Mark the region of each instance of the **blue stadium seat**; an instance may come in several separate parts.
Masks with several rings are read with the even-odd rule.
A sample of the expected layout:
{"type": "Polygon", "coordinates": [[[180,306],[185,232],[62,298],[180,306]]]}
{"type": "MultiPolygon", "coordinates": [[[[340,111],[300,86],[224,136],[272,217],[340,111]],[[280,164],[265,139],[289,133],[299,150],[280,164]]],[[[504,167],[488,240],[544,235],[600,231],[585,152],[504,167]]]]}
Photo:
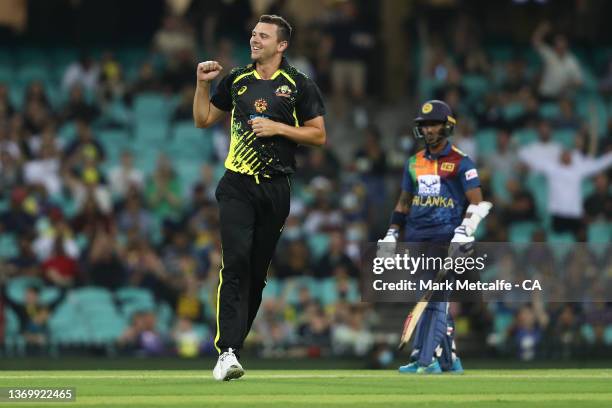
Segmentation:
{"type": "Polygon", "coordinates": [[[317,294],[319,293],[319,282],[310,276],[301,276],[297,277],[293,277],[287,278],[282,281],[281,294],[284,300],[289,304],[296,305],[299,300],[299,292],[303,287],[307,287],[312,298],[317,298],[317,294]]]}
{"type": "Polygon", "coordinates": [[[510,242],[515,243],[528,243],[532,241],[532,236],[535,231],[538,227],[537,223],[531,222],[521,222],[519,223],[514,223],[509,226],[508,238],[510,242]]]}
{"type": "Polygon", "coordinates": [[[521,115],[524,113],[525,109],[522,103],[514,102],[506,105],[502,109],[504,117],[506,120],[511,121],[516,119],[521,115]]]}
{"type": "MultiPolygon", "coordinates": [[[[320,284],[319,292],[321,301],[324,306],[332,305],[340,300],[338,295],[337,280],[335,277],[324,279],[320,284]]],[[[353,279],[349,279],[348,284],[348,290],[347,295],[345,300],[351,303],[360,302],[360,297],[358,289],[358,283],[353,279]]]]}
{"type": "Polygon", "coordinates": [[[525,145],[537,141],[538,135],[535,129],[529,128],[521,128],[523,129],[518,129],[514,131],[512,137],[516,140],[519,145],[525,145]]]}
{"type": "Polygon", "coordinates": [[[588,242],[595,243],[610,243],[612,240],[612,223],[604,222],[597,222],[589,225],[587,232],[587,238],[588,242]]]}
{"type": "Polygon", "coordinates": [[[9,233],[2,233],[0,236],[0,258],[5,259],[9,259],[17,256],[18,252],[18,244],[16,238],[13,234],[9,233]]]}
{"type": "Polygon", "coordinates": [[[477,132],[475,136],[475,140],[477,145],[479,155],[484,155],[488,154],[493,153],[497,150],[497,131],[494,129],[482,129],[477,132]]]}
{"type": "Polygon", "coordinates": [[[321,258],[325,253],[328,249],[330,239],[328,234],[322,233],[316,233],[308,236],[308,245],[312,255],[313,259],[317,260],[321,258]]]}
{"type": "Polygon", "coordinates": [[[281,287],[280,283],[277,278],[272,277],[267,280],[267,283],[263,291],[262,296],[263,299],[277,299],[281,291],[281,287]]]}
{"type": "Polygon", "coordinates": [[[115,296],[120,305],[120,308],[124,317],[129,320],[131,318],[132,314],[138,311],[155,311],[155,302],[153,296],[149,290],[143,288],[129,287],[124,287],[117,290],[115,296]]]}
{"type": "Polygon", "coordinates": [[[46,67],[38,65],[28,65],[20,68],[15,75],[15,79],[24,85],[27,85],[31,82],[37,80],[41,81],[44,83],[48,83],[52,82],[52,77],[46,67]]]}
{"type": "Polygon", "coordinates": [[[552,135],[553,139],[558,142],[566,148],[571,149],[575,147],[575,143],[577,131],[570,129],[561,129],[559,130],[555,130],[552,135]]]}
{"type": "Polygon", "coordinates": [[[143,93],[135,96],[133,111],[136,120],[146,122],[163,122],[168,120],[173,110],[174,106],[173,99],[170,98],[162,94],[154,93],[143,93]]]}
{"type": "Polygon", "coordinates": [[[539,110],[540,116],[546,119],[551,120],[557,118],[560,114],[560,109],[558,104],[554,102],[547,102],[549,103],[544,103],[541,105],[539,110]]]}
{"type": "Polygon", "coordinates": [[[7,296],[9,296],[13,302],[18,303],[23,303],[25,299],[25,291],[27,287],[34,286],[41,288],[44,286],[44,282],[40,278],[27,276],[21,276],[12,278],[8,281],[6,286],[7,296]]]}
{"type": "Polygon", "coordinates": [[[4,83],[8,86],[12,86],[11,85],[15,80],[15,74],[14,70],[10,65],[6,64],[0,64],[0,83],[4,83]]]}

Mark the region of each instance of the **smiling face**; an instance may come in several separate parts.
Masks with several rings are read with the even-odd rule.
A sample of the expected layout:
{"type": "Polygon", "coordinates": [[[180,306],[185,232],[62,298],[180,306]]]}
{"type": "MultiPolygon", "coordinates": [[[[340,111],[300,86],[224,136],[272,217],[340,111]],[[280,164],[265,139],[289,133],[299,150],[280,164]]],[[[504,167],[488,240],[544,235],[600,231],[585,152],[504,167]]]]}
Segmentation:
{"type": "Polygon", "coordinates": [[[287,41],[279,41],[278,34],[278,27],[274,24],[259,22],[253,30],[250,41],[251,53],[251,60],[258,62],[264,62],[274,58],[277,54],[281,54],[286,49],[288,45],[287,41]]]}

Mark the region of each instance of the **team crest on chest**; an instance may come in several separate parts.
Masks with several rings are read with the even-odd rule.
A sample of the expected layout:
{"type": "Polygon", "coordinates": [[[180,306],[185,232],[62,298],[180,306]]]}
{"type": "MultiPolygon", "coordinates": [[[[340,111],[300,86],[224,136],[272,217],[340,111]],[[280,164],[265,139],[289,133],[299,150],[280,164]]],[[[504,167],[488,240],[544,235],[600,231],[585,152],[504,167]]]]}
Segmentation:
{"type": "Polygon", "coordinates": [[[258,113],[262,113],[267,110],[268,106],[268,104],[266,100],[261,98],[256,100],[255,99],[254,106],[255,108],[258,113]]]}
{"type": "Polygon", "coordinates": [[[451,172],[453,171],[455,167],[455,163],[447,162],[445,162],[441,164],[441,171],[451,172]]]}
{"type": "Polygon", "coordinates": [[[275,95],[281,97],[290,97],[292,93],[292,92],[291,88],[287,85],[282,85],[277,88],[275,92],[275,95]]]}

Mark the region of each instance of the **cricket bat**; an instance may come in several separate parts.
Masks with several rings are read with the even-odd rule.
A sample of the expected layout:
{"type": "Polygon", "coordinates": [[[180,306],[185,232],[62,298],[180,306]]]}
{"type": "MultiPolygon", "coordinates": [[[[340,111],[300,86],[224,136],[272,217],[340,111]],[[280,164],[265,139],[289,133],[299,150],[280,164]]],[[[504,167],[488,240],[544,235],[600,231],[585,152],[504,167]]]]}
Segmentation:
{"type": "MultiPolygon", "coordinates": [[[[413,308],[404,321],[403,329],[398,350],[402,350],[407,343],[409,342],[419,320],[427,306],[434,291],[433,289],[426,292],[413,308]]],[[[442,268],[437,274],[434,279],[434,283],[439,283],[446,275],[448,269],[442,268]]]]}

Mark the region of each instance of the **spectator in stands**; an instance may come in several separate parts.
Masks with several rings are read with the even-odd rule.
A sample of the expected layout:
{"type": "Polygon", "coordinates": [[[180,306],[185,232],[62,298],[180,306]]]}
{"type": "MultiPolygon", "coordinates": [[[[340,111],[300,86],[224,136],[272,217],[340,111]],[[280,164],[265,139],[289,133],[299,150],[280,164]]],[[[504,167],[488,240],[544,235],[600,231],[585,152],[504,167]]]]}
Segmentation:
{"type": "Polygon", "coordinates": [[[124,95],[126,91],[126,85],[124,82],[122,67],[115,57],[112,52],[107,52],[102,56],[100,74],[100,82],[98,92],[98,96],[101,104],[104,105],[121,99],[124,95]]]}
{"type": "Polygon", "coordinates": [[[306,243],[302,240],[294,240],[288,243],[286,250],[282,251],[282,256],[277,258],[276,276],[280,279],[284,279],[289,277],[302,276],[313,276],[313,272],[311,264],[312,260],[306,243]]]}
{"type": "Polygon", "coordinates": [[[134,157],[132,152],[128,150],[124,150],[121,154],[119,165],[112,168],[109,173],[109,186],[111,194],[115,200],[123,200],[129,190],[134,189],[138,191],[142,191],[144,184],[144,177],[143,172],[139,169],[134,167],[134,157]]]}
{"type": "Polygon", "coordinates": [[[51,257],[57,240],[61,240],[63,244],[64,252],[73,259],[77,259],[80,254],[80,249],[77,243],[72,230],[60,208],[52,208],[47,216],[48,222],[45,228],[40,228],[37,236],[33,244],[34,251],[37,257],[41,262],[51,257]]]}
{"type": "Polygon", "coordinates": [[[583,339],[580,330],[581,322],[573,304],[565,304],[559,313],[551,322],[554,322],[548,333],[547,338],[553,343],[552,348],[552,353],[558,357],[569,357],[574,349],[583,344],[583,339]]]}
{"type": "Polygon", "coordinates": [[[581,126],[581,120],[577,116],[574,107],[573,101],[569,98],[565,97],[559,101],[560,115],[553,122],[553,127],[560,129],[578,130],[581,126]]]}
{"type": "Polygon", "coordinates": [[[18,252],[17,256],[10,259],[8,261],[9,266],[14,270],[16,276],[27,276],[36,277],[40,276],[40,263],[35,253],[32,245],[34,238],[33,233],[28,233],[19,234],[18,241],[18,252]]]}
{"type": "Polygon", "coordinates": [[[66,288],[74,286],[78,278],[78,266],[75,258],[71,257],[65,252],[63,240],[61,238],[57,237],[54,242],[53,252],[50,257],[43,262],[42,267],[44,276],[51,284],[62,288],[66,288]]]}
{"type": "Polygon", "coordinates": [[[351,306],[346,320],[339,323],[332,330],[332,346],[335,353],[340,354],[353,354],[359,356],[365,356],[370,350],[374,343],[374,336],[365,323],[363,311],[357,306],[351,306]]]}
{"type": "Polygon", "coordinates": [[[599,84],[599,91],[603,94],[608,97],[612,96],[612,58],[610,58],[607,63],[606,69],[599,84]]]}
{"type": "Polygon", "coordinates": [[[158,158],[156,168],[145,189],[148,204],[152,212],[160,219],[175,222],[179,220],[181,208],[182,208],[181,191],[179,180],[172,166],[170,159],[165,154],[160,154],[158,158]]]}
{"type": "Polygon", "coordinates": [[[303,164],[300,168],[300,172],[296,173],[296,178],[306,184],[310,183],[315,177],[320,176],[324,177],[329,180],[334,180],[338,178],[340,169],[340,164],[335,154],[328,148],[323,147],[316,149],[308,149],[303,160],[303,164]]]}
{"type": "Polygon", "coordinates": [[[553,48],[546,44],[544,37],[551,32],[552,28],[549,22],[544,22],[537,27],[532,36],[532,44],[543,60],[543,71],[539,88],[539,92],[541,97],[547,100],[555,99],[567,94],[582,86],[583,80],[583,74],[577,59],[573,53],[568,49],[568,42],[566,36],[557,33],[554,37],[553,48]]]}
{"type": "Polygon", "coordinates": [[[9,95],[9,89],[5,83],[0,83],[0,121],[4,122],[5,121],[14,114],[15,110],[10,100],[9,95]]]}
{"type": "Polygon", "coordinates": [[[171,122],[189,121],[193,121],[193,99],[195,94],[195,90],[192,85],[184,85],[181,91],[181,97],[180,101],[178,105],[175,109],[173,113],[171,118],[171,122]]]}
{"type": "Polygon", "coordinates": [[[339,115],[344,112],[343,96],[347,89],[353,104],[360,104],[365,98],[367,74],[367,61],[370,51],[374,48],[375,40],[368,26],[362,23],[357,5],[352,1],[346,1],[337,4],[337,9],[327,27],[326,34],[326,41],[330,43],[331,69],[331,78],[334,97],[334,106],[339,115]]]}
{"type": "Polygon", "coordinates": [[[84,155],[92,156],[99,163],[103,162],[106,156],[104,148],[98,140],[97,141],[88,121],[82,118],[78,118],[75,122],[75,128],[76,136],[74,140],[65,147],[64,154],[65,160],[69,162],[75,160],[73,156],[79,155],[78,161],[82,160],[84,155]]]}
{"type": "Polygon", "coordinates": [[[80,234],[87,238],[88,242],[92,242],[96,231],[100,228],[109,233],[114,229],[114,219],[100,208],[94,194],[89,194],[85,199],[85,201],[80,211],[76,213],[72,219],[71,226],[76,234],[80,234]]]}
{"type": "Polygon", "coordinates": [[[595,190],[585,201],[585,208],[586,220],[590,223],[601,221],[606,222],[612,221],[612,194],[610,191],[610,186],[608,177],[606,173],[602,172],[594,177],[594,182],[595,190]]]}
{"type": "Polygon", "coordinates": [[[141,197],[139,191],[135,189],[130,189],[127,194],[125,201],[118,213],[117,218],[117,225],[120,232],[124,234],[132,230],[136,232],[136,234],[143,238],[149,238],[153,232],[153,222],[152,215],[148,209],[143,206],[141,197]]]}
{"type": "Polygon", "coordinates": [[[24,104],[27,106],[30,102],[34,102],[39,103],[45,108],[50,111],[52,110],[51,104],[45,90],[44,85],[41,81],[32,81],[28,86],[25,92],[24,104]]]}
{"type": "Polygon", "coordinates": [[[332,184],[326,179],[322,177],[315,177],[310,184],[314,194],[314,202],[311,209],[305,219],[303,225],[304,231],[310,234],[318,232],[323,232],[339,228],[343,222],[342,212],[334,205],[332,195],[332,184]]]}
{"type": "Polygon", "coordinates": [[[17,187],[11,191],[9,208],[0,214],[0,223],[2,226],[4,232],[12,233],[17,235],[21,235],[34,229],[35,220],[35,210],[29,205],[28,196],[28,190],[24,187],[17,187]]]}
{"type": "Polygon", "coordinates": [[[506,129],[503,128],[498,130],[496,135],[497,139],[496,151],[494,153],[486,155],[483,159],[486,168],[492,173],[511,174],[515,172],[518,163],[518,158],[513,146],[512,147],[511,133],[506,129]]]}
{"type": "Polygon", "coordinates": [[[302,322],[297,329],[297,333],[300,339],[300,343],[308,347],[308,356],[313,357],[319,357],[326,350],[330,349],[331,345],[331,329],[329,319],[319,305],[313,302],[308,305],[301,315],[303,315],[302,322]]]}
{"type": "MultiPolygon", "coordinates": [[[[548,209],[553,218],[553,229],[557,232],[569,232],[576,235],[583,231],[583,225],[582,221],[584,213],[583,207],[582,186],[583,180],[600,172],[612,165],[612,151],[598,159],[581,159],[567,150],[563,151],[558,158],[549,161],[543,157],[534,157],[524,151],[519,152],[519,157],[529,168],[546,176],[548,183],[548,209]]],[[[579,237],[584,239],[583,235],[579,237]]]]}
{"type": "Polygon", "coordinates": [[[98,227],[95,234],[88,251],[84,258],[83,266],[83,270],[87,275],[87,281],[94,285],[102,286],[112,290],[116,289],[124,285],[126,281],[126,272],[125,267],[118,250],[118,245],[114,233],[109,233],[98,227]]]}
{"type": "Polygon", "coordinates": [[[40,135],[44,128],[48,125],[52,118],[50,110],[41,102],[36,100],[32,100],[25,105],[24,123],[23,121],[24,129],[31,135],[40,135]]]}
{"type": "Polygon", "coordinates": [[[39,184],[43,185],[48,193],[53,196],[59,195],[63,187],[63,181],[61,177],[61,157],[54,140],[44,139],[40,147],[39,156],[25,163],[23,167],[23,171],[24,181],[28,184],[39,184]]]}
{"type": "Polygon", "coordinates": [[[533,360],[536,356],[542,339],[543,331],[546,327],[547,318],[540,310],[540,313],[529,304],[520,308],[517,315],[513,326],[511,329],[511,339],[520,359],[526,361],[533,360]]]}
{"type": "Polygon", "coordinates": [[[69,98],[60,115],[60,117],[63,122],[77,120],[87,123],[90,123],[98,117],[100,112],[98,107],[86,101],[83,87],[79,85],[74,85],[69,92],[69,98]]]}
{"type": "Polygon", "coordinates": [[[146,239],[133,234],[129,239],[123,258],[124,259],[127,273],[127,282],[132,286],[144,288],[151,290],[154,294],[156,299],[165,301],[171,305],[176,304],[177,292],[181,288],[182,281],[176,279],[168,273],[159,255],[155,252],[146,239]]]}
{"type": "Polygon", "coordinates": [[[61,291],[59,296],[52,302],[44,305],[40,299],[40,288],[36,286],[28,286],[25,290],[23,304],[15,301],[4,292],[3,297],[9,306],[17,314],[20,324],[20,332],[25,339],[27,345],[39,348],[43,346],[47,345],[49,333],[48,323],[51,313],[64,299],[65,291],[61,291]]]}
{"type": "Polygon", "coordinates": [[[317,266],[314,270],[314,277],[321,278],[331,277],[338,267],[342,267],[347,270],[350,276],[355,277],[359,277],[359,271],[357,267],[345,252],[345,246],[346,244],[343,232],[341,230],[331,231],[329,235],[330,239],[329,248],[319,261],[317,266]]]}
{"type": "Polygon", "coordinates": [[[167,64],[171,67],[177,62],[176,58],[178,54],[184,51],[188,51],[192,55],[196,55],[196,44],[193,29],[188,23],[177,16],[168,15],[164,17],[162,26],[155,34],[153,40],[153,48],[165,58],[167,64]]]}
{"type": "Polygon", "coordinates": [[[13,156],[9,149],[0,147],[0,197],[6,195],[22,182],[22,170],[19,162],[16,157],[13,156]]]}
{"type": "Polygon", "coordinates": [[[177,354],[181,357],[186,357],[188,358],[197,356],[199,352],[201,342],[204,340],[196,330],[194,330],[193,323],[189,318],[178,318],[175,326],[172,332],[172,337],[177,349],[177,354]]]}
{"type": "Polygon", "coordinates": [[[510,224],[516,222],[535,221],[536,217],[535,201],[532,194],[522,186],[518,180],[511,178],[507,183],[507,189],[510,194],[510,203],[504,208],[502,208],[502,219],[505,224],[510,224]]]}
{"type": "Polygon", "coordinates": [[[69,65],[64,74],[62,82],[62,89],[67,93],[76,85],[83,87],[86,91],[93,92],[97,90],[100,73],[99,65],[89,56],[83,53],[78,60],[69,65]]]}
{"type": "Polygon", "coordinates": [[[162,85],[160,81],[155,72],[154,67],[152,63],[147,61],[142,64],[139,70],[137,80],[130,86],[129,91],[126,95],[128,98],[128,102],[130,102],[133,96],[145,92],[157,92],[162,90],[162,85]]]}
{"type": "Polygon", "coordinates": [[[163,336],[159,332],[157,328],[157,319],[155,314],[151,311],[137,311],[132,316],[130,325],[118,339],[118,345],[122,348],[140,355],[149,356],[157,356],[164,353],[165,343],[163,336]]]}

